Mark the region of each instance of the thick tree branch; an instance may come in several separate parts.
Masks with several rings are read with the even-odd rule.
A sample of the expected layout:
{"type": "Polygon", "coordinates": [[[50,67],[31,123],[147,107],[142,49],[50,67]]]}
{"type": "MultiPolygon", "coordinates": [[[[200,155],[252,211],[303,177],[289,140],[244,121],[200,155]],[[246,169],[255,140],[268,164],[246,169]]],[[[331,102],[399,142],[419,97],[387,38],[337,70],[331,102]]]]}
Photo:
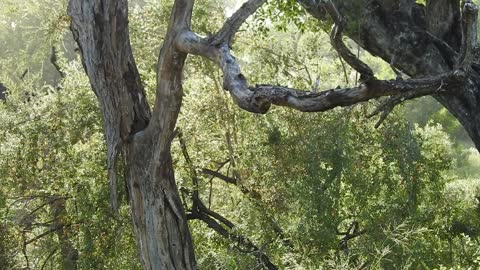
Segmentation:
{"type": "Polygon", "coordinates": [[[235,102],[242,108],[251,112],[266,113],[272,104],[290,107],[301,111],[310,112],[326,111],[339,106],[348,106],[375,98],[403,94],[407,94],[413,98],[437,93],[440,89],[447,90],[458,86],[464,77],[464,73],[460,71],[451,72],[426,78],[416,79],[383,81],[373,79],[357,87],[342,89],[333,89],[317,93],[308,92],[281,86],[265,85],[248,86],[246,79],[241,72],[236,60],[230,53],[228,46],[217,47],[210,44],[208,40],[199,36],[192,32],[186,31],[179,36],[176,44],[179,49],[189,53],[203,56],[211,60],[221,67],[224,75],[224,88],[229,90],[235,102]]]}
{"type": "MultiPolygon", "coordinates": [[[[310,112],[326,111],[338,106],[347,106],[384,96],[393,96],[389,101],[382,105],[373,115],[383,110],[383,114],[377,126],[385,119],[394,106],[406,100],[438,93],[448,93],[451,89],[461,87],[466,78],[465,68],[456,70],[438,75],[420,79],[397,80],[387,81],[376,80],[371,69],[353,54],[349,50],[343,42],[341,34],[345,24],[345,20],[331,0],[315,8],[327,10],[335,23],[331,36],[332,45],[339,53],[343,59],[364,76],[364,83],[354,88],[340,89],[333,89],[317,93],[307,92],[280,86],[266,85],[249,86],[246,79],[241,72],[236,60],[231,54],[228,45],[216,46],[209,40],[201,37],[189,31],[183,32],[177,39],[177,48],[185,52],[200,55],[213,61],[222,69],[224,76],[224,88],[230,92],[235,102],[242,108],[250,112],[263,113],[267,112],[272,104],[290,107],[301,111],[310,112]]],[[[477,37],[472,37],[461,47],[466,49],[465,57],[461,58],[462,67],[471,66],[473,41],[477,37]]],[[[476,14],[475,6],[469,7],[467,2],[466,7],[470,29],[475,29],[472,22],[477,20],[472,16],[476,14]]],[[[448,44],[442,43],[440,47],[449,49],[448,44]]],[[[468,31],[471,37],[472,30],[468,31]]]]}
{"type": "Polygon", "coordinates": [[[189,29],[194,0],[175,0],[173,6],[168,28],[158,60],[156,100],[151,114],[131,49],[128,30],[128,0],[69,0],[68,12],[72,19],[72,31],[79,46],[84,66],[100,105],[105,122],[105,135],[107,143],[107,153],[108,169],[111,185],[112,204],[114,209],[118,208],[116,190],[116,161],[119,153],[123,154],[125,165],[125,177],[128,189],[134,230],[141,264],[144,269],[196,269],[192,240],[185,214],[176,185],[170,149],[176,123],[182,100],[182,75],[186,54],[176,49],[174,45],[175,38],[182,30],[189,29]]]}
{"type": "Polygon", "coordinates": [[[105,134],[107,146],[107,164],[110,183],[110,203],[115,213],[118,209],[117,196],[116,161],[123,145],[136,133],[144,129],[148,125],[151,113],[134,59],[130,44],[128,28],[128,6],[126,0],[113,1],[109,0],[70,0],[68,6],[68,13],[71,18],[71,28],[74,38],[78,44],[84,68],[88,76],[94,92],[97,96],[104,120],[105,126],[105,134]]]}
{"type": "Polygon", "coordinates": [[[235,34],[239,29],[244,22],[262,5],[267,1],[265,0],[249,0],[242,5],[231,17],[227,19],[227,20],[220,30],[212,37],[211,44],[214,45],[219,45],[225,43],[230,44],[232,39],[235,34]]]}

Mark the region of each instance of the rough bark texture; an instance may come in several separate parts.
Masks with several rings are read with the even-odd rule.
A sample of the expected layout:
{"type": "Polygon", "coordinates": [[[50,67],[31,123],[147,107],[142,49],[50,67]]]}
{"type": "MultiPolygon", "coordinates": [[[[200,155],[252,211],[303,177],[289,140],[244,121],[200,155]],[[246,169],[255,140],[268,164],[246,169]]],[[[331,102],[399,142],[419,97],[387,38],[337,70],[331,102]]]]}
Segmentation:
{"type": "Polygon", "coordinates": [[[117,209],[115,163],[119,153],[123,153],[126,171],[126,178],[132,210],[133,225],[140,258],[143,269],[195,269],[195,261],[193,247],[185,213],[179,198],[173,172],[170,150],[170,146],[182,98],[181,76],[186,55],[177,51],[172,45],[174,37],[179,30],[189,26],[193,1],[176,1],[172,13],[172,19],[159,59],[157,97],[152,118],[131,50],[128,31],[128,9],[126,0],[70,0],[68,10],[72,20],[72,31],[82,54],[82,60],[93,89],[98,98],[105,125],[105,133],[108,150],[107,157],[111,187],[111,200],[113,209],[117,209]]]}

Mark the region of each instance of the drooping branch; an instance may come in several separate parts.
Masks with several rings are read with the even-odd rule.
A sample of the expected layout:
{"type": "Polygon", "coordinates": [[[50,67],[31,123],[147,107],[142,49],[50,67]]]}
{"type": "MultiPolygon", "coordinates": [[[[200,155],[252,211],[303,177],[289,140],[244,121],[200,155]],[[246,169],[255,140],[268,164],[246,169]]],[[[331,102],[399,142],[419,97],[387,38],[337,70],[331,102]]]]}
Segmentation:
{"type": "Polygon", "coordinates": [[[51,64],[53,65],[59,74],[60,74],[61,78],[65,78],[65,74],[62,70],[59,64],[58,63],[57,50],[55,46],[52,46],[51,54],[50,59],[51,64]]]}
{"type": "Polygon", "coordinates": [[[230,44],[233,37],[239,29],[244,22],[262,5],[267,1],[265,0],[249,0],[242,5],[231,17],[227,19],[227,20],[221,29],[212,37],[211,44],[214,45],[219,45],[225,43],[230,44]]]}

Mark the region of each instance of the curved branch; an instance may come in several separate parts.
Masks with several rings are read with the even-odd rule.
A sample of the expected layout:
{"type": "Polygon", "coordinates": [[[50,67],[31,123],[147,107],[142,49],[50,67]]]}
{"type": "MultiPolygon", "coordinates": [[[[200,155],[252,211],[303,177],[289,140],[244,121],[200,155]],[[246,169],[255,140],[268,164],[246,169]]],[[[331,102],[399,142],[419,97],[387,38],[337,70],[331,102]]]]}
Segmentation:
{"type": "Polygon", "coordinates": [[[229,48],[225,45],[218,47],[211,45],[207,39],[201,37],[190,31],[186,31],[177,37],[177,48],[185,52],[203,56],[213,61],[222,69],[224,76],[223,86],[231,95],[236,104],[245,110],[256,113],[266,113],[272,104],[280,106],[284,106],[307,112],[317,112],[326,111],[339,106],[348,106],[375,98],[409,93],[417,97],[433,94],[442,89],[447,91],[461,84],[465,78],[465,73],[459,70],[425,78],[402,80],[378,80],[372,79],[365,83],[353,88],[333,89],[317,93],[303,91],[286,87],[270,85],[258,85],[249,87],[246,79],[243,75],[236,60],[231,54],[229,48]]]}
{"type": "Polygon", "coordinates": [[[211,44],[215,45],[219,45],[225,43],[230,44],[232,39],[235,34],[239,29],[244,22],[262,5],[267,1],[265,0],[250,0],[245,3],[229,18],[227,20],[219,31],[212,37],[211,44]]]}

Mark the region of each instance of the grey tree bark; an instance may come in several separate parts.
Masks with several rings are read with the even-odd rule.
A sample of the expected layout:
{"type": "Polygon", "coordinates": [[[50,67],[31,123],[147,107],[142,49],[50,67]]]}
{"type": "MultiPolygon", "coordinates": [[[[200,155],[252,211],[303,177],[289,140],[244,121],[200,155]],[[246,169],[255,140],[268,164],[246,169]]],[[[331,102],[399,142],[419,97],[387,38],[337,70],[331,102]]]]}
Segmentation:
{"type": "Polygon", "coordinates": [[[230,43],[241,26],[266,0],[249,0],[227,20],[221,29],[211,37],[202,37],[191,31],[190,24],[194,0],[175,0],[169,24],[158,61],[156,100],[151,113],[135,63],[129,41],[127,0],[69,0],[68,12],[72,19],[71,28],[81,52],[83,64],[99,103],[104,118],[107,147],[107,159],[111,190],[111,203],[114,210],[118,208],[116,188],[116,164],[118,155],[122,153],[131,206],[133,225],[142,267],[146,269],[196,269],[192,240],[188,229],[187,218],[176,187],[170,150],[176,122],[182,101],[182,74],[187,54],[199,55],[216,63],[223,72],[223,85],[238,106],[253,113],[266,113],[272,104],[310,112],[326,111],[338,106],[346,106],[384,96],[390,98],[373,113],[382,113],[381,120],[385,118],[394,106],[406,100],[433,94],[462,124],[480,150],[480,121],[479,92],[480,80],[477,50],[476,25],[477,7],[468,1],[460,8],[458,0],[429,0],[426,6],[417,5],[415,0],[351,0],[339,1],[297,0],[311,15],[320,20],[332,19],[334,24],[331,36],[332,46],[346,62],[362,75],[362,83],[356,87],[345,89],[333,89],[321,92],[309,92],[272,85],[249,85],[230,49],[230,43]],[[343,32],[365,49],[389,62],[412,78],[386,81],[378,80],[370,68],[353,54],[343,42],[343,32]]]}
{"type": "Polygon", "coordinates": [[[107,159],[111,190],[111,203],[114,210],[118,209],[116,188],[116,164],[119,153],[123,155],[126,169],[125,173],[130,200],[134,230],[140,259],[143,269],[196,269],[192,242],[185,213],[180,201],[174,177],[170,149],[171,141],[174,136],[174,130],[182,99],[181,77],[186,54],[178,51],[173,45],[174,38],[180,29],[189,28],[193,1],[176,1],[172,11],[171,22],[158,60],[157,97],[152,116],[131,50],[128,29],[128,6],[126,0],[70,0],[68,8],[68,12],[72,19],[71,29],[80,48],[83,64],[99,103],[104,120],[107,146],[107,159]]]}

